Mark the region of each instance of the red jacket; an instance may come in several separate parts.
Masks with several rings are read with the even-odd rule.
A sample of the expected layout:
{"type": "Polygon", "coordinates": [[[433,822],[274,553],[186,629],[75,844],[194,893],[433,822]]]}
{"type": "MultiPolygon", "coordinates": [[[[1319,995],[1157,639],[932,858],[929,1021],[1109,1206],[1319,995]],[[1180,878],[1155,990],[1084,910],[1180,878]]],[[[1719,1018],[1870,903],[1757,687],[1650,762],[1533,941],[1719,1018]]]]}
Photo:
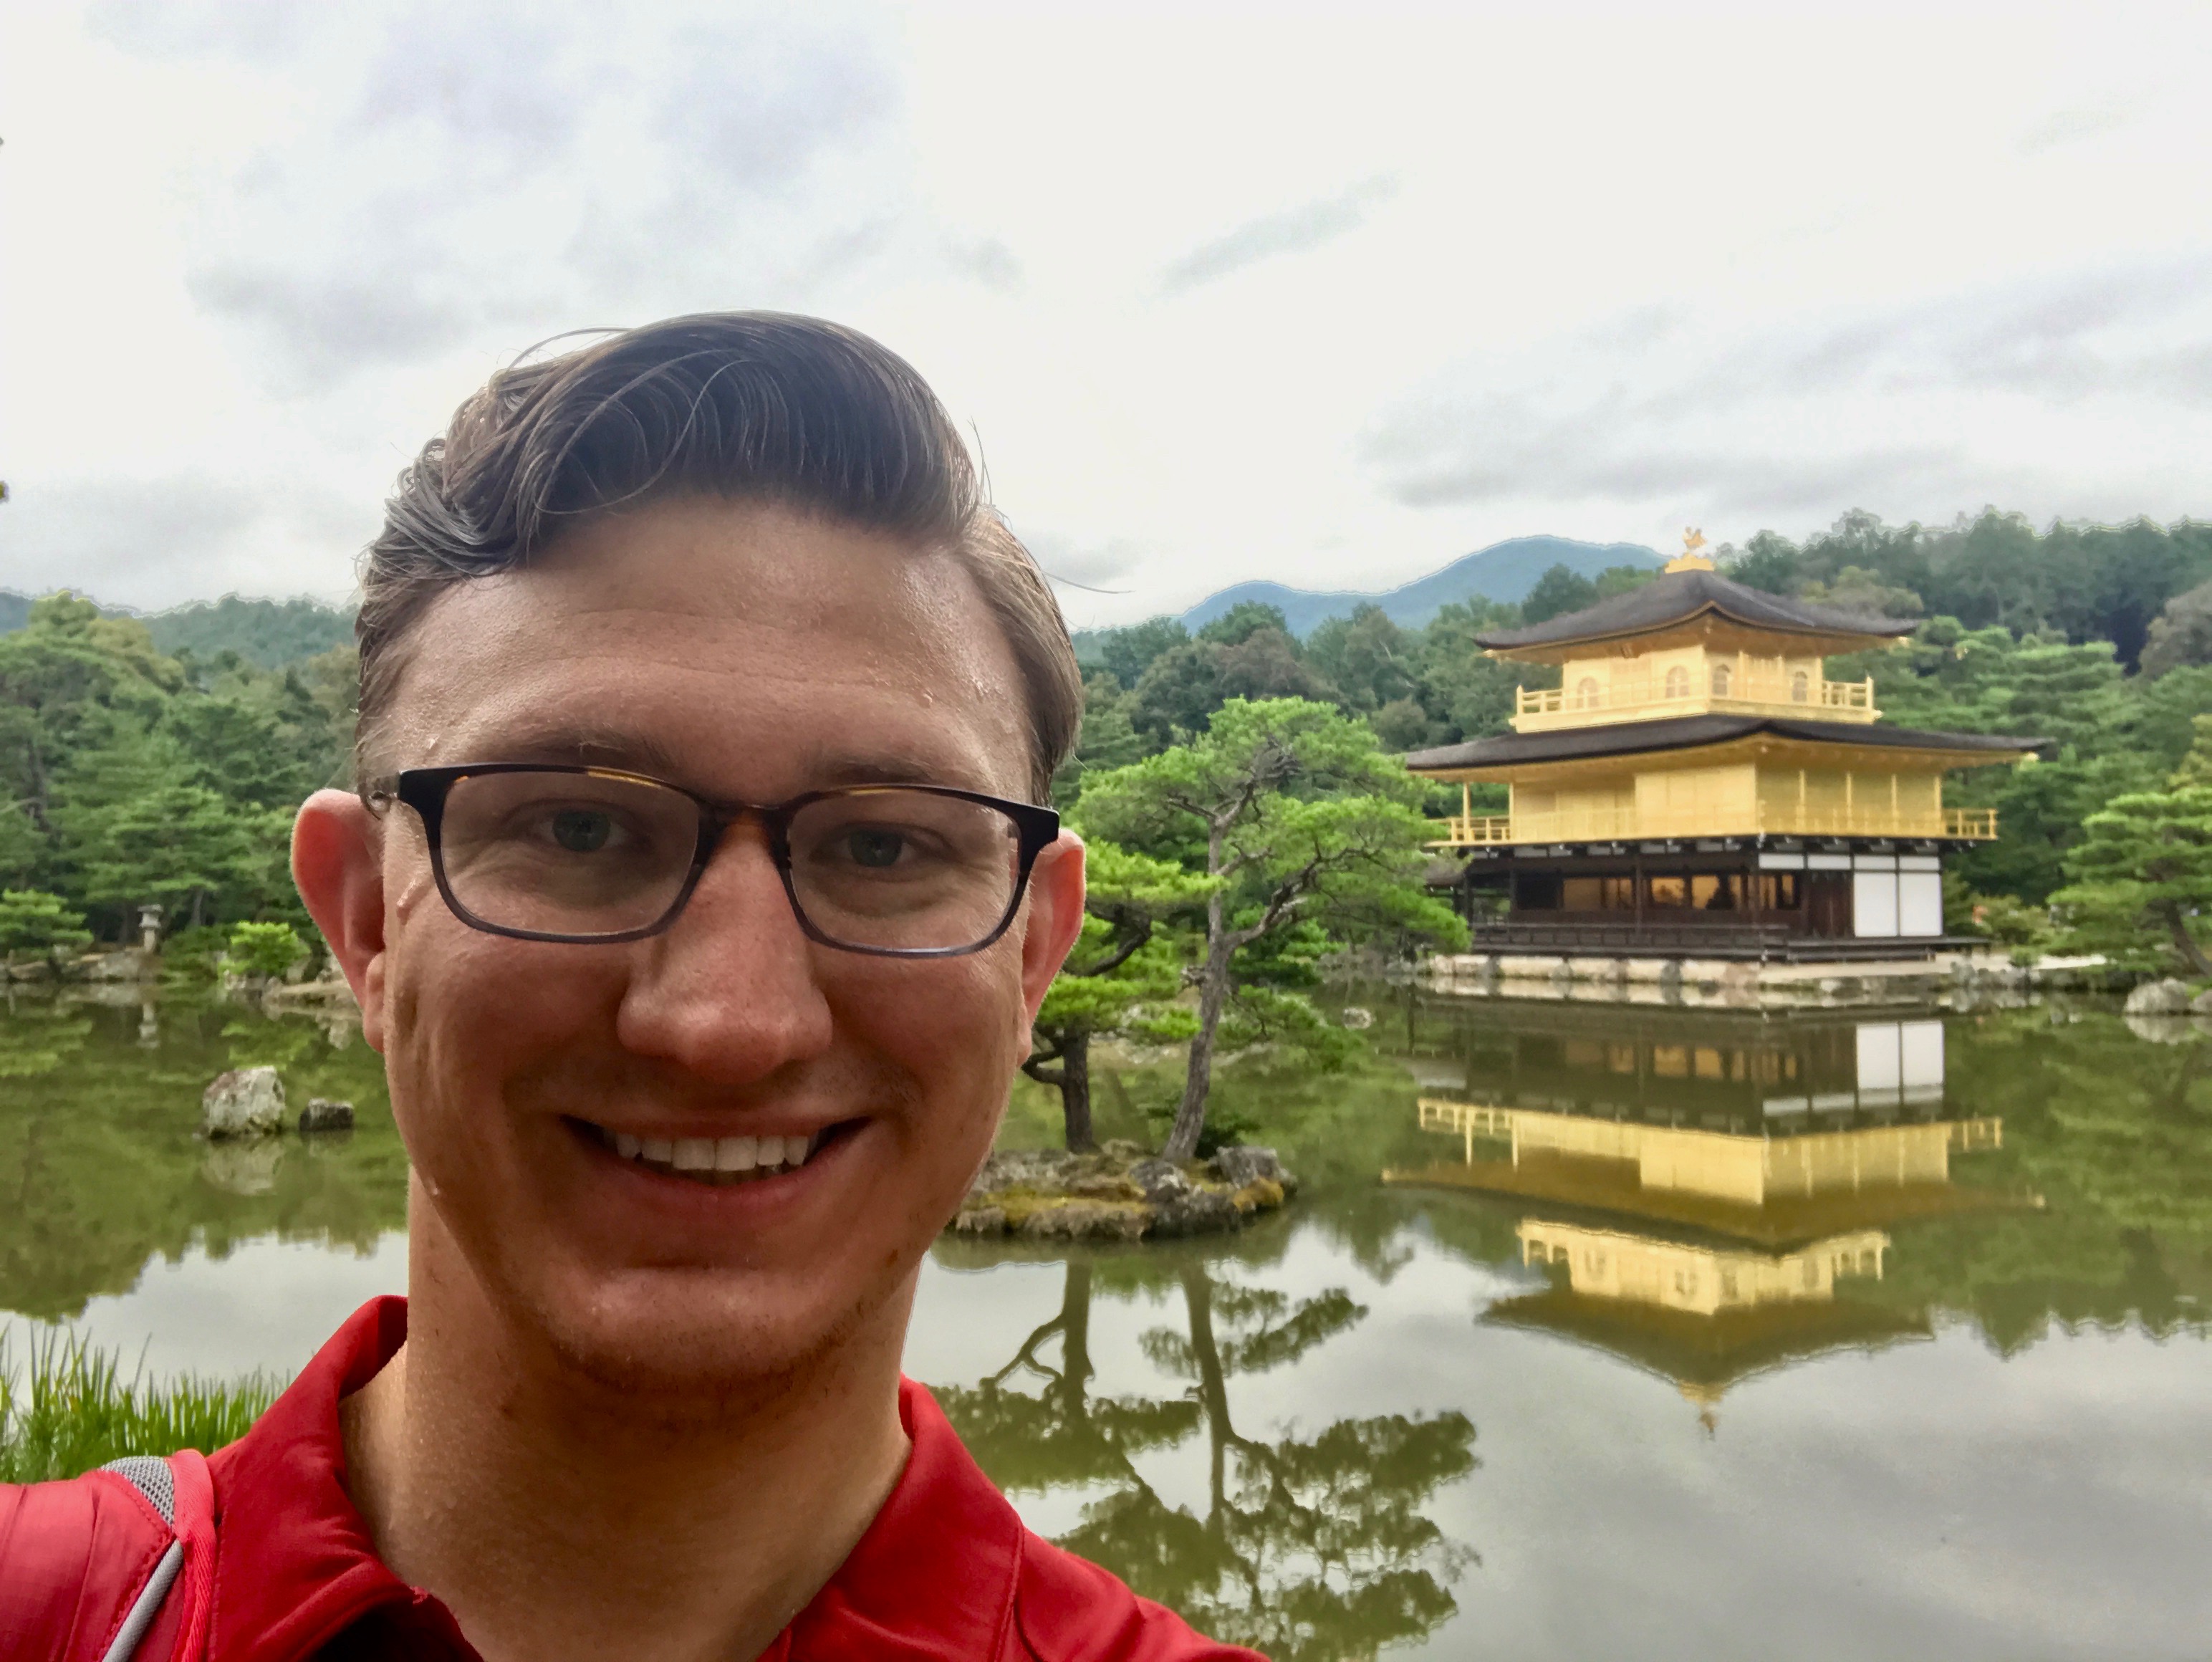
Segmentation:
{"type": "MultiPolygon", "coordinates": [[[[133,1654],[137,1662],[303,1662],[312,1659],[477,1659],[441,1601],[399,1580],[380,1562],[345,1488],[338,1399],[368,1383],[398,1349],[405,1334],[405,1300],[385,1297],[356,1312],[245,1437],[207,1459],[175,1458],[174,1530],[129,1480],[104,1470],[67,1482],[0,1488],[0,1659],[102,1662],[173,1537],[184,1536],[183,1568],[133,1654]]],[[[1253,1653],[1210,1642],[1107,1573],[1031,1534],[976,1466],[924,1387],[903,1381],[900,1408],[913,1452],[889,1500],[836,1575],[763,1653],[763,1662],[863,1658],[953,1662],[1253,1662],[1253,1653]]]]}

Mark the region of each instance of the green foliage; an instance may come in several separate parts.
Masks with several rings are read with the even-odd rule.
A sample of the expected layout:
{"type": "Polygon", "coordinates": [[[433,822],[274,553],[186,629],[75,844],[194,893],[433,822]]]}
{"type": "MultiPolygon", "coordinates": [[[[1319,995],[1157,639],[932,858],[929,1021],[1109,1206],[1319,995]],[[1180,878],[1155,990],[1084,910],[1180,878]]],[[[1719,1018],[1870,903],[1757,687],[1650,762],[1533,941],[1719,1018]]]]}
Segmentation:
{"type": "Polygon", "coordinates": [[[1196,637],[1199,641],[1226,647],[1240,645],[1255,633],[1267,629],[1287,636],[1290,631],[1287,621],[1280,608],[1265,603],[1248,600],[1237,603],[1228,611],[1200,628],[1196,637]]]}
{"type": "MultiPolygon", "coordinates": [[[[1074,818],[1087,831],[1210,879],[1199,987],[1199,1031],[1192,1044],[1185,1093],[1166,1151],[1170,1158],[1190,1159],[1204,1132],[1212,1047],[1237,989],[1268,984],[1261,960],[1243,957],[1272,936],[1311,924],[1346,944],[1465,940],[1464,924],[1423,889],[1425,786],[1379,748],[1372,728],[1325,704],[1299,699],[1239,700],[1225,703],[1194,741],[1086,781],[1074,818]]],[[[1269,1003],[1276,1028],[1288,1031],[1280,999],[1269,1003]]]]}
{"type": "Polygon", "coordinates": [[[210,1453],[243,1435],[281,1389],[279,1383],[259,1375],[219,1383],[187,1376],[155,1384],[140,1374],[125,1383],[113,1354],[95,1349],[74,1333],[52,1332],[32,1336],[26,1360],[19,1365],[6,1338],[0,1336],[0,1483],[26,1484],[68,1478],[129,1455],[166,1455],[188,1447],[210,1453]]]}
{"type": "Polygon", "coordinates": [[[2069,923],[2068,943],[2080,950],[2104,952],[2120,962],[2143,965],[2167,963],[2194,977],[2212,977],[2212,961],[2200,933],[2212,910],[2212,785],[2188,785],[2175,789],[2124,795],[2086,820],[2083,840],[2066,857],[2071,884],[2052,898],[2069,923]]]}
{"type": "Polygon", "coordinates": [[[352,609],[332,607],[301,597],[284,601],[243,599],[234,594],[214,602],[193,602],[145,618],[145,626],[156,649],[169,655],[210,659],[227,651],[260,668],[272,670],[351,644],[355,636],[352,609]]]}
{"type": "Polygon", "coordinates": [[[1175,1002],[1182,989],[1186,947],[1172,922],[1203,900],[1211,885],[1173,863],[1149,858],[1100,840],[1086,847],[1086,915],[1079,942],[1044,998],[1033,1026],[1031,1052],[1022,1066],[1030,1077],[1060,1091],[1064,1141],[1073,1150],[1093,1148],[1089,1055],[1093,1038],[1117,1033],[1153,1044],[1170,1044],[1192,1038],[1198,1026],[1194,1014],[1175,1002]]]}
{"type": "Polygon", "coordinates": [[[82,926],[82,916],[70,908],[63,898],[44,891],[0,890],[0,958],[12,958],[22,953],[45,958],[57,952],[80,949],[90,944],[94,937],[82,926]]]}
{"type": "Polygon", "coordinates": [[[1360,606],[1351,617],[1329,618],[1316,628],[1304,647],[1308,663],[1336,688],[1342,708],[1364,714],[1408,701],[1418,709],[1420,685],[1419,636],[1400,628],[1376,605],[1360,606]]]}
{"type": "MultiPolygon", "coordinates": [[[[347,644],[268,670],[227,643],[212,656],[163,657],[149,625],[132,618],[105,616],[88,601],[61,593],[30,605],[23,628],[0,636],[0,886],[52,891],[86,914],[96,934],[125,938],[142,904],[160,903],[176,921],[298,916],[283,866],[290,813],[309,791],[343,776],[350,738],[356,659],[347,644]]],[[[270,651],[319,643],[336,631],[331,612],[312,631],[261,643],[270,651]]],[[[268,603],[228,603],[205,611],[236,619],[268,603]]],[[[265,613],[306,618],[305,603],[265,613]]]]}
{"type": "Polygon", "coordinates": [[[2212,785],[2212,714],[2197,715],[2193,721],[2194,742],[2177,765],[2169,782],[2172,788],[2178,789],[2212,785]]]}
{"type": "Polygon", "coordinates": [[[1810,581],[1804,585],[1800,598],[1812,603],[1850,614],[1880,618],[1911,618],[1919,617],[1925,608],[1920,596],[1910,589],[1885,583],[1878,574],[1856,565],[1844,567],[1831,581],[1810,581]]]}
{"type": "Polygon", "coordinates": [[[53,818],[77,892],[87,904],[121,914],[126,923],[137,905],[153,901],[198,924],[219,901],[233,912],[258,910],[283,881],[288,813],[234,804],[195,778],[195,770],[173,738],[125,726],[116,728],[102,747],[82,753],[57,788],[53,818]]]}
{"type": "Polygon", "coordinates": [[[1108,632],[1100,642],[1099,661],[1123,690],[1133,690],[1152,662],[1164,653],[1189,641],[1189,633],[1178,619],[1160,616],[1133,626],[1108,632]]]}
{"type": "Polygon", "coordinates": [[[2150,625],[2141,660],[2144,674],[2155,677],[2182,666],[2212,666],[2212,581],[2207,581],[2169,599],[2157,618],[2150,625]]]}
{"type": "Polygon", "coordinates": [[[1763,531],[1727,563],[1729,575],[1749,585],[1786,594],[1832,594],[1838,587],[1890,606],[1902,592],[1924,600],[1927,611],[1959,618],[1969,630],[2000,627],[2016,636],[2050,631],[2066,642],[2110,642],[2120,663],[2132,669],[2146,647],[2152,625],[2172,599],[2212,578],[2212,526],[2184,521],[2165,527],[2141,520],[2120,527],[2053,525],[2039,534],[2025,517],[1990,508],[1971,520],[1962,515],[1950,527],[1890,527],[1864,510],[1853,510],[1802,545],[1763,531]]]}
{"type": "Polygon", "coordinates": [[[1533,624],[1595,605],[1600,595],[1595,583],[1563,563],[1554,565],[1541,575],[1522,603],[1522,622],[1533,624]]]}
{"type": "Polygon", "coordinates": [[[246,976],[266,978],[281,978],[308,953],[307,946],[289,925],[283,922],[241,922],[231,930],[228,954],[233,965],[246,976]]]}
{"type": "Polygon", "coordinates": [[[2056,934],[2047,908],[2027,904],[2008,895],[1974,896],[1970,903],[1969,929],[2002,946],[2023,949],[2046,950],[2055,942],[2056,934]]]}

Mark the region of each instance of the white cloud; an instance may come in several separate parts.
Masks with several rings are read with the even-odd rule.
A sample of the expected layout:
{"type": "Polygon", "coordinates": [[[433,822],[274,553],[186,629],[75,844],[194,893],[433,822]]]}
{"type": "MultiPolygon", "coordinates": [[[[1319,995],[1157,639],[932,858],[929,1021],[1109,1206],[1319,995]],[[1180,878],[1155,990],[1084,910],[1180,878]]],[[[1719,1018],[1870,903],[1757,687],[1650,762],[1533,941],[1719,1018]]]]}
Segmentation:
{"type": "Polygon", "coordinates": [[[342,594],[393,473],[495,365],[560,332],[722,306],[812,309],[866,328],[916,362],[984,447],[998,498],[1058,569],[1079,623],[1138,616],[1258,575],[1319,587],[1386,587],[1492,539],[1536,530],[1659,542],[1691,518],[1718,537],[1823,525],[1847,507],[1941,520],[1992,500],[2043,516],[2205,513],[2201,459],[2212,438],[2212,203],[2197,176],[2212,113],[2193,90],[2212,26],[2200,9],[2062,7],[1987,15],[1935,6],[1827,14],[1632,9],[1017,8],[844,0],[799,10],[762,4],[295,4],[141,0],[19,11],[0,70],[0,210],[15,254],[0,280],[1,587],[73,581],[139,606],[226,588],[342,594]]]}

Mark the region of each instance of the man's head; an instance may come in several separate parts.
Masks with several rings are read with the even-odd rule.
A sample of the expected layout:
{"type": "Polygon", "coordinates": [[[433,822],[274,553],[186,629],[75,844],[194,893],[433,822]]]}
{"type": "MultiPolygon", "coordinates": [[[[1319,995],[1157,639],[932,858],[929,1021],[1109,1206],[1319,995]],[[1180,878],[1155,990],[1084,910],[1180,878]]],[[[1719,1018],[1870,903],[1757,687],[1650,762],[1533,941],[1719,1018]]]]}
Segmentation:
{"type": "MultiPolygon", "coordinates": [[[[458,911],[453,790],[437,861],[426,816],[380,788],[401,770],[491,764],[590,765],[656,777],[708,805],[774,804],[845,786],[906,782],[1034,802],[1073,740],[1080,685],[1059,615],[1033,562],[979,499],[966,454],[939,405],[908,365],[858,335],[806,319],[738,314],[677,320],[496,377],[405,474],[363,576],[361,798],[324,792],[302,810],[294,857],[302,891],[359,994],[416,1172],[415,1280],[464,1278],[489,1311],[605,1381],[709,1391],[798,1367],[847,1336],[899,1323],[915,1265],[988,1149],[1036,1004],[1081,923],[1080,849],[1067,837],[1042,853],[1006,933],[969,953],[904,958],[844,949],[829,939],[946,941],[838,922],[809,881],[810,849],[882,884],[906,868],[873,819],[835,847],[744,814],[720,837],[683,905],[658,933],[599,943],[513,939],[458,911]],[[775,1145],[792,1149],[781,1175],[733,1179],[775,1145]]],[[[617,857],[650,861],[699,822],[611,807],[605,796],[518,797],[512,825],[474,797],[469,819],[516,907],[617,857]]]]}

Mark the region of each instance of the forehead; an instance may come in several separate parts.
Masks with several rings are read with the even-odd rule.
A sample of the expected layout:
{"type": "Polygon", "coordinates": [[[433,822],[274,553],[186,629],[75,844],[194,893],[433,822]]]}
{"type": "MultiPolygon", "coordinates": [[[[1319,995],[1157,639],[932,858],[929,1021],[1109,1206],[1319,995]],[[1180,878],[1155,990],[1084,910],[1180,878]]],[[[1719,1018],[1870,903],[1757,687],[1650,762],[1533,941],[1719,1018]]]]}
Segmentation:
{"type": "Polygon", "coordinates": [[[1024,795],[1030,767],[1027,712],[1012,653],[975,582],[957,557],[771,506],[686,497],[599,519],[569,534],[526,569],[453,585],[413,626],[380,750],[388,766],[514,759],[611,761],[672,774],[695,788],[761,799],[854,778],[922,778],[1024,795]]]}

